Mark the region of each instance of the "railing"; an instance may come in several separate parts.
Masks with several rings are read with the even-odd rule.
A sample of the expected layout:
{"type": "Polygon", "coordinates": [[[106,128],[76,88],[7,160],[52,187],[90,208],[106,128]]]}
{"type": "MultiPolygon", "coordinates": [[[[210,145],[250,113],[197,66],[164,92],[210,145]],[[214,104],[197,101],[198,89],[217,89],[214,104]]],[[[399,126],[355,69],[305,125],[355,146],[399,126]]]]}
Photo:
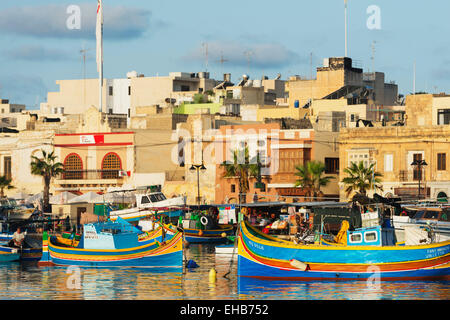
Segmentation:
{"type": "Polygon", "coordinates": [[[400,170],[398,176],[398,180],[401,182],[416,182],[423,181],[424,178],[420,171],[416,170],[411,171],[407,170],[400,170]]]}
{"type": "Polygon", "coordinates": [[[62,180],[95,180],[116,179],[121,179],[123,178],[121,174],[122,170],[66,170],[57,177],[57,179],[62,180]]]}

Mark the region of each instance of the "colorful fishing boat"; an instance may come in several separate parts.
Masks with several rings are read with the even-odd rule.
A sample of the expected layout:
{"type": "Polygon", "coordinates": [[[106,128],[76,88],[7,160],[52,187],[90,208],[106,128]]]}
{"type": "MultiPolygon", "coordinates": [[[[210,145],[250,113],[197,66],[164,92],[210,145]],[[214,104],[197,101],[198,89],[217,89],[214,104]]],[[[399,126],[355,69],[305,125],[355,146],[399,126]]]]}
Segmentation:
{"type": "Polygon", "coordinates": [[[4,262],[19,261],[20,259],[20,254],[18,248],[15,248],[0,246],[0,262],[4,262]]]}
{"type": "Polygon", "coordinates": [[[73,265],[89,267],[122,267],[165,268],[182,268],[183,262],[183,235],[179,231],[175,231],[172,236],[165,237],[164,242],[159,241],[158,239],[164,240],[161,233],[161,238],[158,230],[151,234],[142,232],[133,226],[123,221],[115,222],[110,221],[103,223],[85,224],[82,237],[76,247],[65,245],[58,242],[57,237],[48,235],[45,231],[43,238],[43,253],[39,265],[43,266],[48,265],[73,265]]]}
{"type": "Polygon", "coordinates": [[[262,233],[245,221],[240,223],[240,232],[238,242],[238,276],[274,280],[304,281],[313,280],[360,280],[378,277],[382,280],[450,279],[450,241],[428,244],[401,246],[396,245],[393,230],[386,230],[380,227],[348,231],[344,235],[346,240],[340,243],[324,245],[320,244],[296,244],[292,242],[275,238],[262,233]]]}
{"type": "Polygon", "coordinates": [[[198,243],[224,243],[228,241],[228,236],[233,236],[233,226],[229,225],[219,225],[217,229],[212,230],[194,229],[184,229],[185,240],[191,243],[197,244],[198,243]]]}

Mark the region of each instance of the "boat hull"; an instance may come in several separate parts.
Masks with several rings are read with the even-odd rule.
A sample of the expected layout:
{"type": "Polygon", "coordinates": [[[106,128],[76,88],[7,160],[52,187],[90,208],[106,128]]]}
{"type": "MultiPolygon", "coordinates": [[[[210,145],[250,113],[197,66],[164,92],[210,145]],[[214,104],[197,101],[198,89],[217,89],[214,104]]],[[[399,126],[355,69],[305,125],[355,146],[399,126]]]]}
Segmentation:
{"type": "Polygon", "coordinates": [[[274,280],[304,281],[313,280],[361,280],[374,279],[387,280],[450,279],[450,258],[449,254],[450,242],[429,245],[398,247],[334,247],[315,245],[297,245],[269,237],[262,234],[258,235],[256,230],[250,231],[246,224],[241,224],[241,231],[239,236],[238,253],[238,276],[274,280]]]}
{"type": "Polygon", "coordinates": [[[228,226],[220,229],[214,230],[210,230],[188,229],[184,229],[185,239],[187,242],[196,244],[213,243],[224,243],[228,241],[227,236],[231,236],[233,233],[233,226],[228,226]]]}
{"type": "Polygon", "coordinates": [[[20,253],[19,255],[18,249],[6,247],[0,247],[0,262],[6,262],[19,261],[20,259],[20,253]]]}
{"type": "Polygon", "coordinates": [[[62,247],[56,246],[44,238],[43,254],[39,265],[43,266],[48,265],[72,265],[84,267],[97,267],[101,268],[106,267],[128,267],[151,268],[182,268],[183,263],[182,244],[182,234],[178,232],[175,236],[162,245],[155,241],[139,247],[117,250],[92,250],[62,247]]]}

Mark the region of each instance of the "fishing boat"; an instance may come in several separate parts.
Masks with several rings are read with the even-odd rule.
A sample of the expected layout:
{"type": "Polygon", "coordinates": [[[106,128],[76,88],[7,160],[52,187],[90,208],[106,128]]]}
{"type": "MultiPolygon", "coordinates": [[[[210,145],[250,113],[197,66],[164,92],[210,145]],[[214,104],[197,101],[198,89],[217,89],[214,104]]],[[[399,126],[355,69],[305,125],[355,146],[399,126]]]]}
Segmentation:
{"type": "Polygon", "coordinates": [[[20,254],[18,248],[15,248],[0,246],[0,262],[4,262],[19,261],[20,259],[20,254]]]}
{"type": "Polygon", "coordinates": [[[433,232],[438,241],[445,241],[450,240],[450,206],[439,206],[435,207],[427,206],[428,207],[420,206],[406,206],[403,208],[406,215],[402,215],[394,216],[393,219],[395,226],[399,228],[404,228],[410,226],[429,226],[433,232]]]}
{"type": "Polygon", "coordinates": [[[72,246],[58,242],[58,237],[49,235],[46,231],[43,235],[43,253],[38,265],[74,265],[88,267],[131,267],[154,268],[182,268],[183,262],[183,241],[182,233],[176,230],[172,236],[162,238],[156,229],[154,233],[142,232],[130,224],[119,219],[115,222],[109,221],[101,223],[86,224],[80,241],[72,246]]]}
{"type": "Polygon", "coordinates": [[[232,236],[234,227],[231,225],[219,225],[211,214],[188,212],[181,220],[178,227],[182,227],[186,241],[190,243],[197,244],[201,243],[205,244],[226,243],[229,239],[226,237],[232,236]]]}
{"type": "Polygon", "coordinates": [[[381,280],[450,279],[450,241],[420,244],[416,245],[397,245],[394,228],[378,226],[359,228],[353,230],[345,229],[345,223],[336,237],[339,241],[335,243],[323,242],[316,244],[296,244],[291,241],[279,239],[260,232],[246,221],[242,221],[240,225],[240,229],[238,241],[238,276],[274,280],[304,281],[313,280],[364,280],[377,277],[381,280]]]}
{"type": "Polygon", "coordinates": [[[135,194],[136,203],[135,207],[127,209],[118,210],[110,211],[109,214],[111,220],[115,220],[117,216],[129,220],[131,219],[136,220],[146,217],[153,214],[157,209],[165,208],[184,207],[185,203],[184,197],[179,197],[167,199],[162,192],[151,192],[149,193],[141,193],[135,194]]]}

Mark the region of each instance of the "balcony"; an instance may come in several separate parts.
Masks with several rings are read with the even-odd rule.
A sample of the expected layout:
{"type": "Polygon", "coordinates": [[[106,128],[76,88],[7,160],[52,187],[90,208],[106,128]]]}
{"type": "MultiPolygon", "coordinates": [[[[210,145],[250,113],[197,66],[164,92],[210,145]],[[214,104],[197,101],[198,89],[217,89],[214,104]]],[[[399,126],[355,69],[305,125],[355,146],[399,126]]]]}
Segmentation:
{"type": "Polygon", "coordinates": [[[116,184],[122,181],[125,175],[126,177],[126,172],[122,170],[77,170],[71,171],[67,170],[58,175],[55,180],[55,183],[59,185],[93,185],[116,184]]]}
{"type": "Polygon", "coordinates": [[[411,171],[405,170],[400,170],[398,176],[398,181],[403,182],[414,182],[418,183],[420,181],[418,180],[423,181],[424,178],[422,173],[419,171],[415,170],[411,171]]]}

